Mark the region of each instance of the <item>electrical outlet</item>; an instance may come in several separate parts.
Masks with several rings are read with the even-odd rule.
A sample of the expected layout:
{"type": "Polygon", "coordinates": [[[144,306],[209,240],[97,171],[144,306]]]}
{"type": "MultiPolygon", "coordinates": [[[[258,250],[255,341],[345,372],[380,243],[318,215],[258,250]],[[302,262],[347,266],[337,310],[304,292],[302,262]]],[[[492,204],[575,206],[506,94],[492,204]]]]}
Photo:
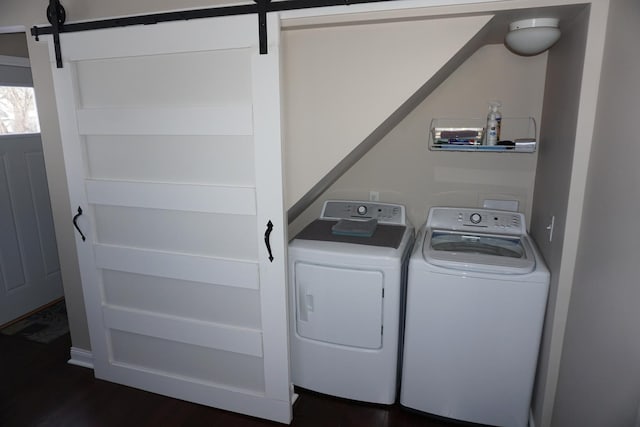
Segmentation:
{"type": "Polygon", "coordinates": [[[555,216],[553,216],[552,215],[551,220],[550,224],[545,228],[549,231],[549,242],[552,242],[554,229],[555,223],[555,216]]]}
{"type": "Polygon", "coordinates": [[[379,201],[379,192],[377,191],[370,191],[369,194],[369,201],[379,201]]]}

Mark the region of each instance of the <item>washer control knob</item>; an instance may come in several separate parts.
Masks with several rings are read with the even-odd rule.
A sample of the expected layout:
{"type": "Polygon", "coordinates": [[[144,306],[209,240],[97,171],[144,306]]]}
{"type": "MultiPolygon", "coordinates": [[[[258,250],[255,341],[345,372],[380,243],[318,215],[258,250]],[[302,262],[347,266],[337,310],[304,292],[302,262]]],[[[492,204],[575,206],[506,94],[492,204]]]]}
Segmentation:
{"type": "Polygon", "coordinates": [[[470,215],[470,220],[473,224],[477,224],[481,222],[482,218],[480,214],[478,213],[474,213],[470,215]]]}
{"type": "Polygon", "coordinates": [[[365,215],[367,212],[367,207],[365,205],[361,205],[357,207],[357,213],[360,215],[365,215]]]}

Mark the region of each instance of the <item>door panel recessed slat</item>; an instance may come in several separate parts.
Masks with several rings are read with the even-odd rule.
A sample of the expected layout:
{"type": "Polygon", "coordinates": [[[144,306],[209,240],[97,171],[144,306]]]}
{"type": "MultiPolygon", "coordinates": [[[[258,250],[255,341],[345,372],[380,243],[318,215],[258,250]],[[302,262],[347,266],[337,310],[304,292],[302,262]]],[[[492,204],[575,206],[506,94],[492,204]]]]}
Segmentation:
{"type": "Polygon", "coordinates": [[[87,195],[89,203],[104,205],[149,208],[214,213],[250,215],[255,215],[256,211],[255,196],[255,189],[251,187],[240,187],[142,182],[99,180],[86,180],[87,195]]]}
{"type": "Polygon", "coordinates": [[[236,186],[255,186],[253,139],[251,136],[166,136],[130,135],[106,136],[89,136],[85,138],[89,177],[93,179],[106,179],[130,181],[144,181],[225,185],[236,186]]]}
{"type": "Polygon", "coordinates": [[[185,280],[252,289],[259,289],[258,263],[239,260],[232,260],[175,253],[162,252],[119,246],[96,244],[94,248],[96,264],[99,268],[185,280]]]}
{"type": "Polygon", "coordinates": [[[221,51],[186,52],[177,54],[136,56],[90,61],[81,61],[77,63],[77,72],[80,98],[79,103],[85,108],[125,108],[145,106],[191,106],[252,104],[250,82],[250,56],[245,49],[230,49],[221,51]],[[102,85],[96,85],[95,81],[102,81],[102,85]]]}
{"type": "Polygon", "coordinates": [[[95,238],[94,243],[125,247],[132,247],[154,251],[228,259],[254,261],[258,259],[259,243],[255,236],[245,231],[256,227],[256,216],[248,215],[236,215],[181,211],[172,209],[154,209],[101,205],[93,205],[95,238]]]}
{"type": "MultiPolygon", "coordinates": [[[[233,16],[222,19],[205,19],[189,20],[187,25],[180,21],[151,25],[125,27],[108,30],[94,31],[86,31],[62,34],[63,55],[70,60],[83,60],[163,54],[173,54],[182,52],[233,49],[250,47],[256,43],[257,23],[252,16],[233,16]],[[104,42],[107,36],[110,43],[104,42]],[[190,41],[185,45],[185,39],[190,41]]],[[[56,57],[50,52],[53,64],[56,57]]]]}
{"type": "MultiPolygon", "coordinates": [[[[111,344],[111,363],[121,368],[133,368],[132,375],[136,376],[135,372],[153,373],[156,377],[154,383],[163,382],[168,379],[173,382],[179,392],[178,396],[195,384],[207,385],[215,390],[220,388],[264,396],[264,368],[261,358],[249,355],[215,349],[112,329],[107,334],[111,344]]],[[[202,394],[210,397],[210,391],[202,394]]],[[[126,378],[127,383],[131,380],[126,378]]]]}
{"type": "Polygon", "coordinates": [[[115,329],[171,341],[176,341],[194,345],[239,353],[262,358],[262,334],[260,330],[226,325],[217,323],[200,321],[191,319],[111,306],[104,306],[103,312],[106,328],[115,329]]]}
{"type": "Polygon", "coordinates": [[[214,284],[188,281],[109,270],[102,270],[102,280],[104,295],[104,302],[108,305],[159,313],[203,321],[256,329],[261,329],[261,320],[260,295],[258,290],[235,287],[212,285],[214,284]]]}
{"type": "Polygon", "coordinates": [[[77,113],[78,128],[81,135],[252,135],[252,112],[251,105],[238,104],[221,107],[210,107],[150,108],[101,108],[79,109],[77,113]]]}

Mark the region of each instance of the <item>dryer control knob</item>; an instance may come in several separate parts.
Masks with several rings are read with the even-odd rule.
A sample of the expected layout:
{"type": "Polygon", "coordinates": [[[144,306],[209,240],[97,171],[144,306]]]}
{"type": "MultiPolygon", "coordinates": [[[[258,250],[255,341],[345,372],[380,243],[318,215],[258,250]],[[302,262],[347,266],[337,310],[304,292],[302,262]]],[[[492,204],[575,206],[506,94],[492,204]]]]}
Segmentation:
{"type": "Polygon", "coordinates": [[[360,215],[365,215],[367,212],[367,207],[365,205],[361,205],[357,207],[357,213],[360,215]]]}
{"type": "Polygon", "coordinates": [[[478,213],[474,213],[470,215],[470,220],[473,224],[477,224],[481,222],[482,218],[480,214],[478,213]]]}

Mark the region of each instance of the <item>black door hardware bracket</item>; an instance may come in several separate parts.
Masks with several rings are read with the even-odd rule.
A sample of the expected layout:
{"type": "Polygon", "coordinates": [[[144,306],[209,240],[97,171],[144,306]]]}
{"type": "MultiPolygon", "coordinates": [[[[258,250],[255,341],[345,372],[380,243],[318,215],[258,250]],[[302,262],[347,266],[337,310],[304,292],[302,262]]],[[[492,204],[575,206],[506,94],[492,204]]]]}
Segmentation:
{"type": "Polygon", "coordinates": [[[267,224],[267,228],[265,232],[264,239],[269,256],[269,262],[273,262],[274,258],[272,254],[272,251],[270,243],[270,235],[273,229],[273,224],[270,219],[267,224]]]}
{"type": "Polygon", "coordinates": [[[52,31],[57,68],[63,68],[59,35],[61,28],[63,28],[66,17],[66,12],[63,6],[59,2],[58,0],[51,0],[46,11],[47,18],[52,26],[52,31]]]}
{"type": "Polygon", "coordinates": [[[271,0],[254,0],[257,4],[258,8],[258,22],[259,44],[259,51],[261,55],[268,53],[267,28],[267,8],[271,0]]]}

